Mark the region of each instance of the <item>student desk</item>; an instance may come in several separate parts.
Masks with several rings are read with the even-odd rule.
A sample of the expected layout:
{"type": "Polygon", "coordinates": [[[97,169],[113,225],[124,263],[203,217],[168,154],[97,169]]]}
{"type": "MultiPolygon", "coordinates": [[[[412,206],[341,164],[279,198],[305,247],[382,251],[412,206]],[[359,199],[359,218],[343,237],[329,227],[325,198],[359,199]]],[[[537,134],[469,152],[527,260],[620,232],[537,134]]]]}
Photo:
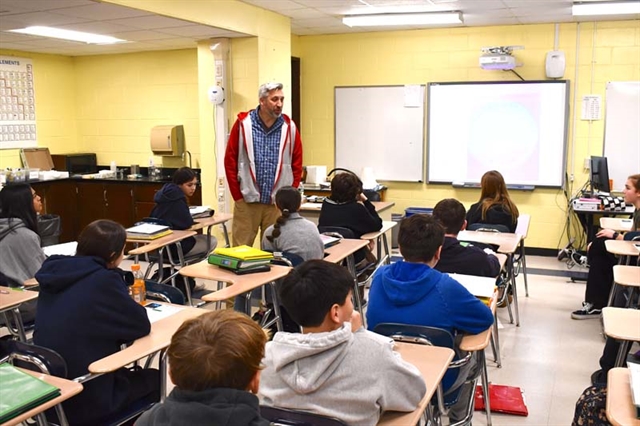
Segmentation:
{"type": "Polygon", "coordinates": [[[635,407],[633,404],[630,385],[630,374],[628,368],[614,368],[608,371],[607,388],[606,415],[609,421],[615,426],[640,426],[640,419],[636,418],[635,407]]]}
{"type": "Polygon", "coordinates": [[[616,367],[620,367],[624,365],[629,348],[632,342],[636,341],[640,341],[640,310],[611,307],[604,307],[602,313],[604,328],[604,332],[608,337],[620,340],[620,345],[615,365],[616,367]]]}
{"type": "Polygon", "coordinates": [[[223,234],[225,239],[225,247],[230,247],[230,243],[226,223],[233,218],[233,215],[228,213],[217,213],[210,217],[194,219],[195,223],[189,230],[197,231],[204,228],[207,228],[207,240],[209,243],[209,250],[214,249],[210,247],[211,228],[216,225],[221,225],[223,230],[223,234]]]}
{"type": "Polygon", "coordinates": [[[497,291],[491,301],[490,308],[494,316],[494,322],[493,326],[478,334],[474,335],[465,335],[461,340],[460,345],[460,349],[469,352],[478,352],[478,361],[481,366],[481,372],[482,386],[485,403],[485,409],[487,421],[487,426],[492,426],[490,406],[489,385],[486,358],[484,350],[488,346],[493,331],[494,333],[497,350],[496,361],[500,367],[499,357],[498,322],[496,317],[497,297],[497,291]]]}
{"type": "MultiPolygon", "coordinates": [[[[175,230],[170,234],[153,240],[139,239],[127,237],[127,242],[136,244],[137,247],[129,251],[129,255],[135,255],[135,263],[138,263],[139,255],[147,255],[154,251],[158,250],[158,282],[164,283],[175,276],[175,272],[165,280],[163,277],[163,272],[164,258],[163,253],[166,247],[172,244],[176,244],[179,259],[176,263],[172,258],[171,253],[167,250],[170,263],[174,265],[184,266],[184,256],[180,242],[185,239],[197,234],[192,230],[175,230]]],[[[192,304],[190,287],[185,281],[187,303],[192,304]]],[[[146,280],[149,276],[154,262],[150,262],[144,274],[146,280]]]]}
{"type": "Polygon", "coordinates": [[[402,359],[414,365],[420,372],[426,385],[426,393],[415,410],[407,413],[391,411],[383,413],[378,423],[379,426],[403,425],[414,425],[418,424],[420,418],[426,409],[448,367],[449,363],[453,359],[454,353],[451,349],[447,348],[399,342],[395,342],[394,349],[401,355],[402,359]]]}
{"type": "Polygon", "coordinates": [[[629,308],[633,299],[633,296],[637,288],[640,287],[640,266],[620,265],[615,265],[613,268],[613,273],[614,277],[613,284],[610,294],[609,300],[607,305],[611,306],[616,293],[617,285],[628,287],[631,287],[631,289],[626,307],[629,308]]]}
{"type": "Polygon", "coordinates": [[[377,266],[390,263],[390,254],[388,242],[387,235],[386,233],[398,224],[398,222],[388,221],[383,221],[382,228],[378,231],[371,232],[362,235],[361,238],[362,239],[370,241],[375,240],[377,253],[378,264],[377,266]],[[382,246],[384,246],[385,253],[383,257],[382,253],[382,246]]]}
{"type": "Polygon", "coordinates": [[[635,244],[640,244],[640,242],[636,241],[618,240],[609,239],[605,241],[605,246],[607,251],[615,255],[620,256],[619,260],[619,264],[622,264],[625,260],[626,256],[626,263],[629,264],[631,257],[640,256],[640,250],[636,248],[635,244]]]}
{"type": "MultiPolygon", "coordinates": [[[[513,257],[520,243],[522,236],[515,233],[486,232],[480,231],[471,231],[463,230],[458,235],[458,241],[464,241],[475,242],[494,245],[498,245],[498,252],[508,255],[508,272],[510,276],[511,287],[512,289],[516,320],[516,326],[519,326],[519,310],[513,257]]],[[[506,300],[511,321],[513,324],[513,319],[511,315],[511,310],[507,295],[506,300]]],[[[507,293],[509,285],[505,290],[507,293]]]]}
{"type": "Polygon", "coordinates": [[[614,211],[592,210],[575,210],[573,207],[573,203],[571,203],[571,208],[578,218],[587,237],[587,243],[591,242],[595,237],[596,231],[594,224],[594,215],[602,215],[606,217],[617,216],[627,216],[632,215],[635,209],[633,206],[626,206],[625,211],[614,211]]]}
{"type": "Polygon", "coordinates": [[[51,408],[81,392],[83,388],[82,384],[69,380],[41,373],[23,369],[20,370],[48,383],[60,389],[60,395],[4,423],[0,426],[14,426],[51,408]]]}
{"type": "Polygon", "coordinates": [[[619,218],[607,217],[602,217],[599,221],[601,228],[606,229],[611,229],[617,232],[627,232],[631,230],[633,223],[632,219],[619,218]]]}
{"type": "Polygon", "coordinates": [[[184,276],[209,280],[218,282],[218,290],[214,292],[204,295],[202,299],[207,302],[217,302],[217,307],[219,310],[221,301],[247,293],[266,284],[270,284],[272,290],[274,310],[276,317],[277,328],[281,332],[283,328],[280,313],[280,307],[275,286],[275,281],[287,275],[292,268],[276,265],[271,265],[270,271],[243,275],[239,275],[214,265],[209,264],[207,259],[198,263],[181,268],[179,272],[184,276]],[[224,288],[220,289],[221,283],[229,284],[224,288]]]}
{"type": "MultiPolygon", "coordinates": [[[[317,224],[320,214],[322,203],[303,203],[299,213],[304,217],[313,222],[317,224]]],[[[381,201],[375,202],[375,201],[371,203],[375,206],[377,212],[383,220],[391,220],[391,208],[396,204],[393,202],[381,201]]]]}
{"type": "Polygon", "coordinates": [[[355,252],[368,245],[368,241],[364,239],[341,239],[339,243],[325,249],[325,254],[328,254],[323,260],[333,263],[340,263],[345,260],[347,268],[354,278],[354,287],[353,294],[355,301],[355,308],[361,315],[364,327],[366,328],[366,317],[363,310],[363,306],[358,289],[358,284],[354,258],[353,255],[355,252]]]}
{"type": "Polygon", "coordinates": [[[528,235],[528,231],[531,218],[529,214],[521,214],[518,218],[515,233],[521,236],[519,248],[521,258],[522,262],[522,270],[524,278],[525,288],[525,296],[529,298],[528,288],[527,271],[526,262],[526,258],[524,242],[528,235]]]}
{"type": "Polygon", "coordinates": [[[91,374],[103,374],[113,372],[140,359],[159,351],[161,351],[159,367],[160,367],[161,393],[161,399],[163,402],[166,395],[167,360],[165,354],[166,349],[170,344],[172,336],[185,321],[211,311],[209,311],[188,306],[169,305],[181,309],[172,315],[161,319],[151,324],[151,330],[149,334],[134,341],[131,345],[120,351],[96,361],[89,365],[88,369],[91,374]]]}
{"type": "Polygon", "coordinates": [[[5,317],[7,327],[11,327],[10,326],[6,313],[11,312],[15,322],[19,339],[23,342],[27,341],[23,323],[19,310],[19,306],[24,303],[38,298],[38,292],[26,290],[9,288],[10,287],[0,287],[0,311],[5,317]]]}

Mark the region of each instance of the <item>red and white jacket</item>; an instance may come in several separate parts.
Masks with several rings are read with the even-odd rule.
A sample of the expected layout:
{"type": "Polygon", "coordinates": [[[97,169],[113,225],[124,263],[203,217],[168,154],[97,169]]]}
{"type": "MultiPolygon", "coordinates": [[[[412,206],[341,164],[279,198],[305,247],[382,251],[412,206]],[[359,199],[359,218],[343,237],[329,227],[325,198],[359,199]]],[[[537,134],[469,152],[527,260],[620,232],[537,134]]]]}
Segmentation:
{"type": "MultiPolygon", "coordinates": [[[[255,162],[262,160],[255,158],[253,143],[251,116],[250,111],[240,113],[230,133],[226,148],[224,161],[226,176],[230,192],[235,202],[241,199],[248,203],[255,203],[260,201],[260,194],[256,179],[256,171],[255,162]]],[[[300,183],[302,172],[302,144],[300,134],[294,122],[286,115],[282,114],[284,122],[281,128],[281,135],[277,168],[277,172],[271,194],[271,200],[275,204],[275,195],[278,189],[285,186],[297,187],[300,183]]]]}

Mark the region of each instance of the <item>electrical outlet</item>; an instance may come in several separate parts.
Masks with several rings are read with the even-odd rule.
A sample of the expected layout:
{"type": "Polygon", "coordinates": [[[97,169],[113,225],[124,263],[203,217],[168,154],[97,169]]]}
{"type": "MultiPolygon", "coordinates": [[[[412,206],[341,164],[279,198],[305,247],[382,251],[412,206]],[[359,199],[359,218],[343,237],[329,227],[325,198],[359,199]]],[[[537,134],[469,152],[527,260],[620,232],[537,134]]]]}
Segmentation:
{"type": "Polygon", "coordinates": [[[591,161],[590,158],[585,158],[584,161],[584,169],[586,170],[590,170],[591,161]]]}
{"type": "Polygon", "coordinates": [[[572,173],[569,177],[569,181],[572,182],[574,181],[574,176],[572,173]]]}
{"type": "Polygon", "coordinates": [[[218,185],[219,187],[223,187],[224,185],[224,179],[223,177],[219,177],[218,180],[218,185]]]}

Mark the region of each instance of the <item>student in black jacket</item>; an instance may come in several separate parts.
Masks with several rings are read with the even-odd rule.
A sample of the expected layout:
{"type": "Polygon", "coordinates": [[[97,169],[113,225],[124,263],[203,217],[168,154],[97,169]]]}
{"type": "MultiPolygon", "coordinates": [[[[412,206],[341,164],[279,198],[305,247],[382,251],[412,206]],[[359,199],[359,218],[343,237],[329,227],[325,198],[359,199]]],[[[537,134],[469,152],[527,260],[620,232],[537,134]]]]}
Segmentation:
{"type": "MultiPolygon", "coordinates": [[[[325,199],[322,205],[318,223],[318,227],[329,226],[334,226],[347,228],[354,232],[354,238],[359,238],[364,234],[380,230],[382,226],[382,220],[377,213],[374,206],[364,194],[361,180],[354,173],[345,172],[335,175],[331,181],[331,196],[325,199]]],[[[354,255],[357,264],[365,258],[365,253],[361,250],[354,255]]]]}
{"type": "MultiPolygon", "coordinates": [[[[87,374],[89,364],[119,351],[122,344],[131,342],[150,333],[150,323],[145,309],[131,298],[121,270],[117,269],[123,258],[127,231],[119,224],[108,220],[97,220],[88,225],[79,236],[76,256],[55,255],[47,258],[35,276],[40,285],[34,337],[34,344],[52,349],[59,353],[66,361],[69,379],[87,374]]],[[[133,402],[147,396],[159,399],[160,376],[157,370],[131,370],[123,368],[113,373],[103,375],[85,383],[83,391],[62,404],[71,425],[98,425],[107,416],[125,408],[133,402]]]]}
{"type": "MultiPolygon", "coordinates": [[[[151,217],[159,219],[169,223],[171,229],[178,230],[185,230],[190,228],[195,223],[190,213],[187,197],[193,196],[197,186],[197,177],[194,171],[188,167],[182,167],[175,172],[172,178],[172,182],[166,184],[155,194],[154,199],[155,205],[151,212],[151,217]]],[[[184,239],[181,243],[183,254],[192,253],[204,253],[207,249],[207,243],[206,236],[202,235],[197,236],[184,239]]],[[[216,239],[212,237],[211,249],[216,248],[216,239]]],[[[172,246],[172,254],[174,254],[174,259],[177,259],[177,253],[172,246]]]]}
{"type": "Polygon", "coordinates": [[[468,243],[458,241],[457,237],[459,232],[465,229],[467,224],[465,217],[465,207],[457,199],[445,199],[438,202],[433,211],[433,217],[445,228],[445,239],[442,248],[440,260],[434,268],[442,272],[491,277],[497,277],[500,271],[500,264],[495,254],[489,249],[484,250],[468,243]]]}
{"type": "Polygon", "coordinates": [[[481,182],[481,192],[480,201],[472,205],[467,214],[466,218],[468,226],[478,223],[484,224],[501,225],[505,226],[511,233],[515,232],[519,213],[515,204],[510,197],[503,176],[496,170],[486,172],[482,177],[481,182]]]}
{"type": "Polygon", "coordinates": [[[217,310],[184,322],[173,336],[167,352],[170,368],[169,375],[176,386],[164,402],[156,405],[137,420],[135,426],[172,426],[195,425],[238,426],[268,426],[270,422],[261,418],[257,394],[267,338],[265,333],[258,324],[245,315],[231,310],[217,310]]]}

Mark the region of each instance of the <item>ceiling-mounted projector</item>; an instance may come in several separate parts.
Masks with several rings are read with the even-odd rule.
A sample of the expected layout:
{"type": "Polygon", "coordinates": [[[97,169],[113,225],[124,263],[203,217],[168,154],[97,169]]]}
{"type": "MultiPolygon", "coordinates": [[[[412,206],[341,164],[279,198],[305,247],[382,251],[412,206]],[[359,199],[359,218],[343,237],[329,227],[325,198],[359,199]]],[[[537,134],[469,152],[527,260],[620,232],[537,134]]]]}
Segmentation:
{"type": "Polygon", "coordinates": [[[479,64],[481,68],[489,70],[512,70],[517,66],[515,57],[510,55],[504,54],[495,54],[489,53],[482,55],[479,59],[479,64]]]}

